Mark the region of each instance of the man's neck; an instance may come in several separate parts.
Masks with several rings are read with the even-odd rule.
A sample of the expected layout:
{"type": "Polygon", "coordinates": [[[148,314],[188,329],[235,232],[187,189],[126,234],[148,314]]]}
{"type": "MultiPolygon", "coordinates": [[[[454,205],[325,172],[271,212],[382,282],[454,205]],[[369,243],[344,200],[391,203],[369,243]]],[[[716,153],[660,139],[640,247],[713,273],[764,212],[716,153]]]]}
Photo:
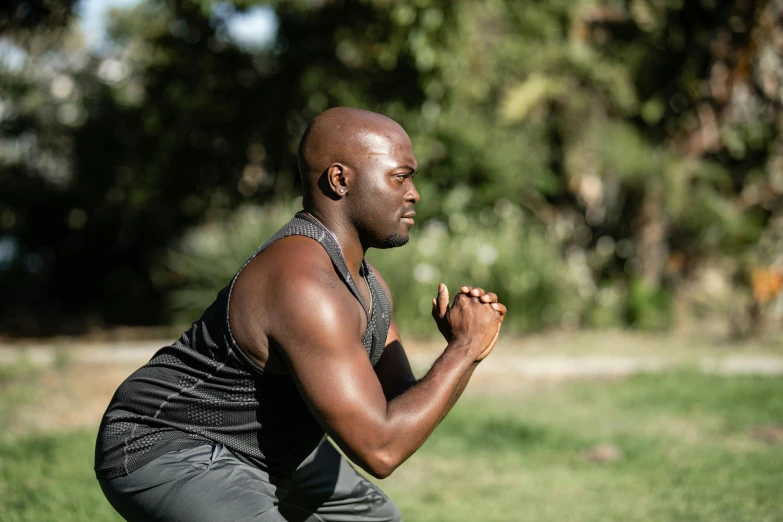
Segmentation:
{"type": "Polygon", "coordinates": [[[366,249],[362,245],[355,228],[343,220],[337,218],[327,213],[316,210],[305,211],[330,231],[334,236],[340,247],[347,266],[355,280],[358,280],[360,270],[366,249]]]}

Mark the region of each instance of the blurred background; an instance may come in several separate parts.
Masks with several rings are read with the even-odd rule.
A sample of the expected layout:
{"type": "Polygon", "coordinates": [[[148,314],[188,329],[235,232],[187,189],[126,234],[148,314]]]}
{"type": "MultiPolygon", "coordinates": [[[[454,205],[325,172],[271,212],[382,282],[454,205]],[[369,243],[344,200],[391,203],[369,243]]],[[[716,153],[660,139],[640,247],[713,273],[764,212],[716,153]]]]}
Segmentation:
{"type": "Polygon", "coordinates": [[[0,4],[0,289],[0,421],[10,427],[1,443],[0,492],[12,500],[0,509],[1,520],[113,519],[88,471],[95,423],[117,383],[200,314],[246,258],[301,206],[295,151],[308,120],[329,107],[344,105],[374,110],[397,120],[411,136],[419,163],[417,223],[407,247],[368,254],[392,288],[398,320],[419,373],[438,355],[429,310],[438,283],[482,285],[497,292],[510,311],[499,361],[477,376],[476,393],[457,408],[406,471],[388,487],[410,520],[528,520],[513,509],[526,504],[535,520],[783,520],[772,477],[783,468],[783,388],[781,360],[783,312],[783,0],[564,0],[536,1],[356,0],[224,1],[200,0],[12,0],[0,4]],[[37,473],[55,461],[72,490],[37,473]],[[457,474],[455,461],[473,479],[463,489],[447,482],[457,474]],[[582,504],[576,515],[557,502],[557,495],[582,504]]]}
{"type": "Polygon", "coordinates": [[[783,114],[783,32],[780,2],[655,1],[451,2],[433,0],[242,2],[123,0],[46,1],[5,3],[0,10],[0,285],[0,331],[8,335],[39,336],[73,334],[119,325],[161,325],[194,320],[250,252],[297,209],[296,146],[309,119],[329,106],[346,105],[375,110],[398,120],[410,134],[421,165],[419,219],[413,244],[402,251],[372,257],[393,287],[403,329],[419,336],[431,331],[426,311],[438,281],[458,285],[467,280],[496,289],[513,313],[507,326],[521,333],[542,329],[591,327],[684,328],[708,321],[736,338],[783,324],[778,296],[783,280],[783,114]]]}

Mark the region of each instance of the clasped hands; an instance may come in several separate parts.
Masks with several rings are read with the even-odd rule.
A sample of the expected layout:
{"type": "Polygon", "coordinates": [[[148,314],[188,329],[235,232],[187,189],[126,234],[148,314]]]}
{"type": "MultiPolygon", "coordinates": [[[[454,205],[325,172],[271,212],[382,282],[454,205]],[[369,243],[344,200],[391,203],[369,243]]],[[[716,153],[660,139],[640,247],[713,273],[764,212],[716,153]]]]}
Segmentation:
{"type": "Polygon", "coordinates": [[[432,314],[439,330],[450,344],[456,341],[469,343],[474,346],[473,353],[476,362],[482,360],[489,355],[496,343],[499,335],[499,330],[507,311],[506,307],[498,301],[497,294],[490,292],[486,292],[480,287],[461,286],[459,293],[455,296],[453,305],[449,306],[449,294],[447,286],[441,283],[438,288],[438,296],[432,300],[432,314]]]}

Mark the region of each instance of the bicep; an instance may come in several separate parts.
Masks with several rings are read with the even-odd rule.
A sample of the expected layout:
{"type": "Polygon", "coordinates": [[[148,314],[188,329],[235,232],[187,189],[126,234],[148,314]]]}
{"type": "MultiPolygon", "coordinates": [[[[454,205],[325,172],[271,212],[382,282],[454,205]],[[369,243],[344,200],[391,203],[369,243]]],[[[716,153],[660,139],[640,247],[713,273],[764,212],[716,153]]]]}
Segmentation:
{"type": "Polygon", "coordinates": [[[341,309],[341,305],[328,298],[321,301],[309,298],[307,303],[301,303],[276,330],[274,336],[302,396],[314,416],[329,435],[348,453],[354,458],[361,448],[372,442],[364,439],[377,430],[368,428],[381,427],[386,417],[387,405],[385,395],[362,344],[358,338],[359,322],[352,319],[352,310],[341,309]]]}

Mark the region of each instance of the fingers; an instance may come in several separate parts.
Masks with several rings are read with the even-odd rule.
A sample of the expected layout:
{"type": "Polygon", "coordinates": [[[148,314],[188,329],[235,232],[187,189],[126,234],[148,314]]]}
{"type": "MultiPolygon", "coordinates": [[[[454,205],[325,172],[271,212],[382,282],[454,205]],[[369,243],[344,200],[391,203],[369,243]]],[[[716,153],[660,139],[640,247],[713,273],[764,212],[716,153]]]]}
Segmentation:
{"type": "Polygon", "coordinates": [[[491,303],[492,308],[499,312],[502,319],[506,314],[507,310],[506,306],[500,303],[491,303]]]}
{"type": "Polygon", "coordinates": [[[460,289],[461,292],[471,297],[477,297],[479,298],[485,294],[484,290],[478,287],[462,286],[460,289]]]}
{"type": "Polygon", "coordinates": [[[460,288],[460,292],[470,297],[474,297],[479,298],[479,301],[486,304],[494,303],[498,303],[498,297],[496,293],[490,292],[485,292],[482,288],[478,287],[472,287],[467,285],[460,288]]]}
{"type": "Polygon", "coordinates": [[[486,303],[497,303],[497,295],[494,293],[490,292],[485,294],[480,298],[481,302],[486,303]]]}
{"type": "Polygon", "coordinates": [[[507,309],[504,305],[498,302],[498,296],[493,292],[485,292],[482,288],[469,286],[465,285],[465,286],[460,287],[460,293],[465,295],[468,297],[477,297],[481,303],[490,304],[492,308],[499,312],[502,317],[506,315],[507,309]]]}
{"type": "Polygon", "coordinates": [[[433,314],[440,318],[444,317],[448,310],[449,302],[449,294],[448,289],[445,284],[441,283],[438,287],[438,292],[437,296],[433,301],[433,314]]]}

